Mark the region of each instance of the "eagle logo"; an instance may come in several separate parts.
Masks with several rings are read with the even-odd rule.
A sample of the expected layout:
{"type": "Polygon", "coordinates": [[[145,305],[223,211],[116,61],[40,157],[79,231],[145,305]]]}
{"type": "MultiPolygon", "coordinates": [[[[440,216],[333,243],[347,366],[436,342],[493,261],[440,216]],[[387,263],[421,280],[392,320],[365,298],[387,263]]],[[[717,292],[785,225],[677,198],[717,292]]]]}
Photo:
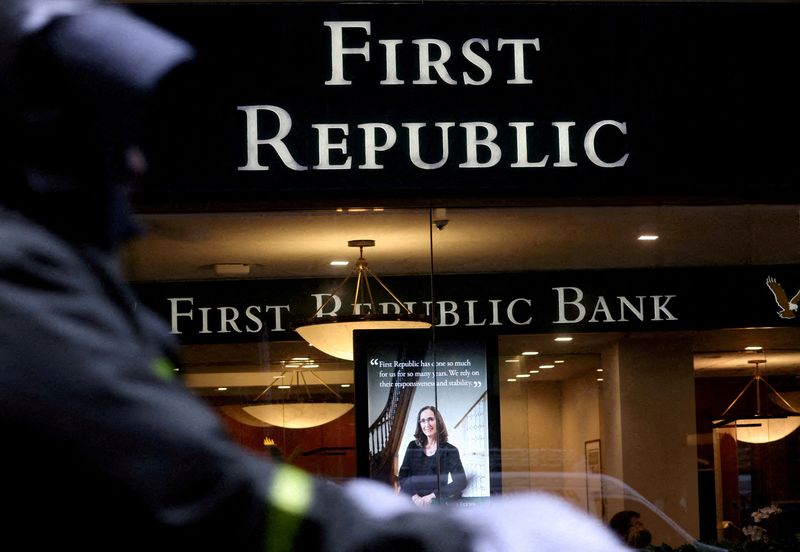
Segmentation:
{"type": "Polygon", "coordinates": [[[787,295],[780,283],[777,282],[773,277],[769,276],[765,282],[773,294],[776,302],[780,306],[782,310],[777,313],[781,318],[789,319],[795,318],[798,307],[798,302],[800,302],[800,291],[797,292],[791,300],[789,300],[787,295]]]}

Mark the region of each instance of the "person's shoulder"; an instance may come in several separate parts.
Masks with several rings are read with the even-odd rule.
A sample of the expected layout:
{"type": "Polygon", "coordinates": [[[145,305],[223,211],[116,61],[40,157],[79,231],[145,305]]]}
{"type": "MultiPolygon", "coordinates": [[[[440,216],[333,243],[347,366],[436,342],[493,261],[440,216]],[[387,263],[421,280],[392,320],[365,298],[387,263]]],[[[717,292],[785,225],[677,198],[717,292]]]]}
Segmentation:
{"type": "Polygon", "coordinates": [[[448,441],[440,444],[440,448],[444,450],[446,450],[458,452],[458,448],[454,445],[448,441]]]}
{"type": "Polygon", "coordinates": [[[42,299],[45,293],[61,295],[66,292],[74,292],[94,285],[94,280],[88,272],[84,261],[77,253],[75,249],[39,224],[14,211],[0,207],[0,298],[12,296],[13,300],[6,307],[14,307],[24,312],[29,312],[46,304],[42,299]]]}

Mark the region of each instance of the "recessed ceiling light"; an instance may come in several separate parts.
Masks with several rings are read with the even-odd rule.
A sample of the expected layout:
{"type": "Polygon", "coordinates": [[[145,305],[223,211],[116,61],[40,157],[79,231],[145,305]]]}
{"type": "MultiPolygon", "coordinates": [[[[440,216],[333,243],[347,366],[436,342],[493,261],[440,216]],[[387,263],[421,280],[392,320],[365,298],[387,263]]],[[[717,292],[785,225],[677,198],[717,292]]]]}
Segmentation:
{"type": "Polygon", "coordinates": [[[640,241],[653,241],[657,240],[660,236],[653,234],[640,234],[637,239],[640,241]]]}
{"type": "Polygon", "coordinates": [[[537,355],[540,353],[537,351],[527,351],[520,353],[524,356],[530,356],[537,355]]]}
{"type": "Polygon", "coordinates": [[[745,347],[746,352],[747,351],[759,351],[763,350],[763,347],[761,346],[749,346],[745,347]]]}
{"type": "Polygon", "coordinates": [[[311,360],[310,357],[292,357],[291,361],[301,361],[299,362],[307,361],[311,360]]]}
{"type": "Polygon", "coordinates": [[[539,366],[540,369],[551,369],[555,367],[555,365],[553,364],[544,364],[539,366]]]}
{"type": "Polygon", "coordinates": [[[573,338],[568,336],[561,336],[554,338],[554,341],[561,342],[568,342],[573,340],[573,338]]]}
{"type": "Polygon", "coordinates": [[[530,373],[526,374],[518,374],[514,377],[517,378],[526,378],[530,377],[530,373]]]}
{"type": "Polygon", "coordinates": [[[300,366],[300,364],[296,363],[290,363],[285,365],[285,368],[299,368],[300,366]]]}
{"type": "Polygon", "coordinates": [[[225,391],[229,388],[225,387],[218,387],[217,390],[220,391],[225,391]]]}
{"type": "Polygon", "coordinates": [[[278,386],[278,389],[289,389],[292,387],[289,385],[282,385],[278,386]]]}
{"type": "Polygon", "coordinates": [[[509,382],[514,382],[518,381],[514,378],[510,378],[506,380],[509,382]]]}
{"type": "Polygon", "coordinates": [[[533,369],[535,370],[529,370],[529,373],[534,374],[536,374],[540,372],[541,371],[537,370],[533,369]]]}
{"type": "Polygon", "coordinates": [[[349,261],[343,260],[335,260],[330,262],[331,267],[332,266],[347,266],[349,263],[349,261]]]}
{"type": "Polygon", "coordinates": [[[599,368],[595,371],[599,372],[603,372],[604,370],[603,368],[599,368]]]}
{"type": "Polygon", "coordinates": [[[513,359],[506,359],[505,362],[508,363],[518,363],[519,361],[520,360],[515,358],[513,359]]]}
{"type": "Polygon", "coordinates": [[[319,364],[312,363],[310,364],[303,364],[302,367],[306,369],[315,368],[319,367],[319,364]]]}
{"type": "Polygon", "coordinates": [[[350,386],[350,384],[341,384],[340,387],[345,388],[349,388],[350,386]]]}
{"type": "Polygon", "coordinates": [[[603,378],[597,378],[597,381],[600,382],[604,381],[603,378]]]}
{"type": "Polygon", "coordinates": [[[557,364],[563,363],[566,361],[562,360],[555,360],[554,363],[557,364]]]}

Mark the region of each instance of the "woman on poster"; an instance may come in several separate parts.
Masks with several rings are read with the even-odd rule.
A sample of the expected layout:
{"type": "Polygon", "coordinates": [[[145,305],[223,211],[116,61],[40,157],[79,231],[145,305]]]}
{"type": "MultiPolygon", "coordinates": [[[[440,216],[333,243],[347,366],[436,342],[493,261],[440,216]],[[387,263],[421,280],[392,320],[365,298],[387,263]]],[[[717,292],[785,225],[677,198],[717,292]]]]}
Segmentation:
{"type": "Polygon", "coordinates": [[[415,440],[409,443],[398,475],[400,491],[411,496],[413,502],[419,506],[428,506],[434,502],[445,502],[450,499],[459,498],[468,484],[458,449],[448,442],[448,433],[442,416],[434,406],[424,406],[417,415],[417,426],[414,434],[415,440]]]}

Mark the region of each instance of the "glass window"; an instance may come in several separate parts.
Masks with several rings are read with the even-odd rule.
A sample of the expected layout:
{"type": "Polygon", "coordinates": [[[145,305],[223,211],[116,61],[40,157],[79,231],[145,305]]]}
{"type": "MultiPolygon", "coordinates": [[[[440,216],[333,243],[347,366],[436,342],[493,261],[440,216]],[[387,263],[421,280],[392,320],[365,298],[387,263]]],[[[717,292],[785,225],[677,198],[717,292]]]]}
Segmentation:
{"type": "MultiPolygon", "coordinates": [[[[797,324],[798,207],[794,205],[737,205],[733,206],[516,207],[372,208],[244,213],[145,214],[150,232],[126,251],[125,269],[183,342],[185,383],[221,413],[236,440],[263,454],[276,450],[283,460],[333,480],[361,475],[364,459],[385,456],[381,476],[400,490],[399,473],[416,430],[444,424],[466,478],[455,500],[485,499],[491,494],[537,489],[555,493],[608,523],[617,512],[636,511],[655,543],[676,547],[687,542],[787,538],[798,522],[800,437],[795,409],[800,408],[800,328],[797,324]],[[368,304],[340,286],[361,256],[376,275],[370,291],[383,294],[383,282],[396,296],[377,300],[377,311],[394,312],[398,301],[435,322],[412,351],[391,340],[367,339],[375,358],[431,363],[431,368],[372,370],[372,380],[361,379],[358,350],[353,361],[321,353],[291,330],[305,321],[350,313],[354,303],[368,304]],[[296,421],[327,410],[334,420],[318,424],[296,421]],[[351,405],[371,399],[365,423],[351,405]],[[350,240],[375,240],[374,246],[348,247],[350,240]],[[405,393],[395,382],[415,377],[405,393]],[[334,291],[342,303],[324,303],[334,291]],[[261,406],[277,407],[271,418],[261,406]],[[376,388],[358,389],[365,380],[376,388]]],[[[434,482],[440,499],[459,477],[458,470],[434,482]]],[[[415,464],[431,469],[424,455],[415,464]]]]}

